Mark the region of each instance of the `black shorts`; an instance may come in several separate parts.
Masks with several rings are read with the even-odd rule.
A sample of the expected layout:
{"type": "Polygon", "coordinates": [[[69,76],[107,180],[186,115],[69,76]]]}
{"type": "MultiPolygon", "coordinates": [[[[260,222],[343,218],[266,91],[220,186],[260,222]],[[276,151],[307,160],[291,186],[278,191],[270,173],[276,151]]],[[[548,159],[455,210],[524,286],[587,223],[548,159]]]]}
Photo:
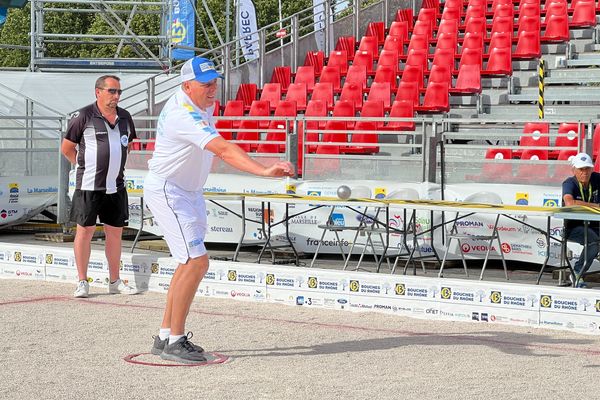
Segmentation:
{"type": "Polygon", "coordinates": [[[101,223],[116,227],[123,227],[129,218],[128,209],[128,198],[126,189],[121,189],[112,194],[106,194],[105,191],[92,191],[76,189],[72,200],[72,205],[70,213],[70,220],[82,226],[95,226],[98,216],[101,223]]]}

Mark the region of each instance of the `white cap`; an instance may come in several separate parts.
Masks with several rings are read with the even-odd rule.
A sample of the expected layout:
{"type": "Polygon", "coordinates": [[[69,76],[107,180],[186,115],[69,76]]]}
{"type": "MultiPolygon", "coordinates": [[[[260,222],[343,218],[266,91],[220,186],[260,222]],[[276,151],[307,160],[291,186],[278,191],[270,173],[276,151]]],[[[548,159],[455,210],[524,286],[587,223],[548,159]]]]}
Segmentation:
{"type": "Polygon", "coordinates": [[[589,167],[593,168],[594,164],[591,157],[587,154],[582,152],[583,153],[578,153],[577,155],[572,158],[571,163],[574,168],[585,168],[589,167]]]}

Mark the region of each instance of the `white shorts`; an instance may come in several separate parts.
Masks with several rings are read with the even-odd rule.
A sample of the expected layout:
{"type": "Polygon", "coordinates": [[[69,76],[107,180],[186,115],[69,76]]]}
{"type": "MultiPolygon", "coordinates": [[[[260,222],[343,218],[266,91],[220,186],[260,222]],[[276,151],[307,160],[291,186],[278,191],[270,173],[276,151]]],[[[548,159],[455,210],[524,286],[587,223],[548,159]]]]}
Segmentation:
{"type": "Polygon", "coordinates": [[[152,213],[155,221],[158,225],[167,243],[173,258],[181,264],[187,263],[188,259],[202,256],[207,253],[204,242],[207,229],[206,207],[203,192],[190,192],[170,183],[150,172],[144,182],[144,201],[152,213]]]}

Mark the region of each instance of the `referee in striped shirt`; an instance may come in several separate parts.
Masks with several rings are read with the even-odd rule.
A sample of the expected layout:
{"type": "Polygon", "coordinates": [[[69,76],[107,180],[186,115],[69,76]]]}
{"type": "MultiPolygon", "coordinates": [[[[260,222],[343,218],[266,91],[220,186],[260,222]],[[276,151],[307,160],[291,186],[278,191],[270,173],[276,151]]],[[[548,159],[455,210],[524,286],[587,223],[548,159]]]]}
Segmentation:
{"type": "Polygon", "coordinates": [[[103,225],[106,239],[105,252],[109,267],[109,293],[120,293],[133,294],[137,291],[120,280],[119,273],[121,250],[121,239],[123,227],[128,219],[128,200],[123,177],[129,144],[136,136],[135,128],[130,114],[125,110],[117,106],[122,92],[119,77],[105,74],[96,80],[95,87],[96,102],[76,111],[71,117],[61,148],[63,154],[71,163],[76,165],[76,189],[73,197],[70,218],[77,226],[74,248],[79,280],[74,296],[80,298],[89,296],[89,284],[87,280],[88,263],[91,251],[91,242],[98,218],[103,225]]]}

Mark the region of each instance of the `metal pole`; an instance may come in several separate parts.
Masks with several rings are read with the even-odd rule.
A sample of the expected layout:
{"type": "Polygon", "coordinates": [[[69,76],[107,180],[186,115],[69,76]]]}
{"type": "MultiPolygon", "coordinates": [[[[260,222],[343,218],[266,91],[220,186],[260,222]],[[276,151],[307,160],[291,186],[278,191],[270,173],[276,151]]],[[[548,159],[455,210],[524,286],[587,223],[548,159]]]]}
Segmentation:
{"type": "MultiPolygon", "coordinates": [[[[230,18],[231,20],[230,0],[226,0],[226,9],[225,13],[226,19],[225,43],[229,43],[230,39],[230,18]]],[[[224,65],[228,65],[226,64],[224,63],[224,65]]]]}
{"type": "Polygon", "coordinates": [[[538,114],[539,119],[544,119],[544,76],[545,64],[544,60],[540,58],[539,62],[538,73],[538,86],[539,90],[538,105],[539,109],[538,114]]]}
{"type": "MultiPolygon", "coordinates": [[[[60,150],[61,144],[61,140],[59,140],[58,149],[58,155],[59,159],[58,166],[58,174],[59,178],[58,187],[57,212],[57,223],[64,224],[68,222],[68,206],[69,202],[68,197],[68,179],[71,166],[70,162],[63,156],[60,150]]],[[[66,131],[66,123],[65,118],[60,118],[61,128],[60,126],[61,136],[64,136],[64,132],[66,131]]]]}
{"type": "Polygon", "coordinates": [[[33,112],[33,107],[34,105],[32,99],[27,99],[25,103],[26,109],[26,116],[25,127],[26,125],[25,134],[25,172],[25,176],[29,176],[33,175],[32,166],[32,152],[30,151],[32,148],[32,142],[33,112]]]}
{"type": "Polygon", "coordinates": [[[293,71],[297,70],[299,53],[298,38],[299,38],[298,25],[298,16],[294,15],[291,19],[291,39],[293,47],[292,48],[292,52],[291,67],[293,71]]]}

